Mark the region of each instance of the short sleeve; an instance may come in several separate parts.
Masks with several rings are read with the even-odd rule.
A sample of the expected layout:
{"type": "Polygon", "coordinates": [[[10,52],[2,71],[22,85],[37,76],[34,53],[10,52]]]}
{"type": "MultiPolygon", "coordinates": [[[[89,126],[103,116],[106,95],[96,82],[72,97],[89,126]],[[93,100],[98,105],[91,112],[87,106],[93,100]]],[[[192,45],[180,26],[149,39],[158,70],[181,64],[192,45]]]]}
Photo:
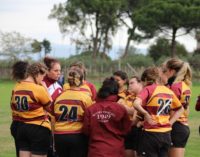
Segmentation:
{"type": "Polygon", "coordinates": [[[91,83],[87,81],[86,82],[86,83],[90,89],[92,94],[92,100],[95,100],[96,98],[97,92],[96,91],[96,87],[91,83]]]}
{"type": "Polygon", "coordinates": [[[142,100],[142,104],[145,105],[148,101],[149,96],[149,92],[147,88],[145,88],[136,96],[142,100]]]}
{"type": "Polygon", "coordinates": [[[175,94],[179,100],[181,97],[181,84],[172,84],[172,86],[170,88],[175,94]]]}
{"type": "Polygon", "coordinates": [[[39,86],[38,88],[37,95],[38,93],[38,98],[40,102],[43,106],[47,106],[51,104],[51,99],[47,91],[43,86],[39,86]]]}
{"type": "Polygon", "coordinates": [[[172,99],[171,108],[172,110],[176,110],[180,108],[182,105],[180,101],[174,93],[172,99]]]}
{"type": "Polygon", "coordinates": [[[93,104],[93,102],[91,98],[92,97],[86,96],[85,97],[85,104],[86,108],[87,108],[93,104]]]}

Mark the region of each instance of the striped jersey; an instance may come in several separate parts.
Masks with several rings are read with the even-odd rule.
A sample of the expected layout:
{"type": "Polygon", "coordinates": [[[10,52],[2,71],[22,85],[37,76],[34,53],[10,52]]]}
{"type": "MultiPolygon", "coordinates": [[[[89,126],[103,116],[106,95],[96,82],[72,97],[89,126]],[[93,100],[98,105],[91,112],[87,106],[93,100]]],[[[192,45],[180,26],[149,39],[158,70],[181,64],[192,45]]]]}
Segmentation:
{"type": "Polygon", "coordinates": [[[46,85],[49,93],[53,100],[54,100],[61,94],[62,90],[62,88],[60,84],[56,81],[47,77],[48,76],[45,76],[43,81],[46,85]]]}
{"type": "Polygon", "coordinates": [[[136,95],[127,91],[124,91],[118,94],[119,98],[119,101],[118,102],[129,107],[133,107],[133,101],[135,100],[136,96],[136,95]]]}
{"type": "MultiPolygon", "coordinates": [[[[118,103],[123,105],[126,106],[131,107],[129,108],[133,107],[133,101],[135,100],[136,96],[136,95],[127,91],[125,91],[118,94],[118,96],[119,98],[118,103]]],[[[131,115],[129,115],[129,118],[131,119],[134,117],[131,115]]]]}
{"type": "Polygon", "coordinates": [[[181,108],[181,103],[173,92],[168,88],[164,86],[160,85],[153,84],[153,85],[146,86],[140,93],[137,97],[141,98],[142,100],[144,109],[148,112],[157,123],[156,125],[151,125],[145,121],[144,123],[144,127],[145,131],[156,132],[166,132],[171,130],[171,126],[169,122],[170,114],[170,110],[176,110],[180,108],[181,108]]]}
{"type": "Polygon", "coordinates": [[[82,92],[81,90],[77,90],[69,89],[67,90],[66,90],[58,97],[54,103],[54,108],[53,110],[55,118],[55,124],[54,128],[55,128],[54,133],[57,134],[64,134],[77,133],[81,133],[82,131],[83,124],[83,120],[85,109],[91,105],[92,105],[92,102],[91,97],[90,97],[82,92]]]}
{"type": "Polygon", "coordinates": [[[182,115],[179,117],[177,121],[178,121],[185,125],[188,125],[188,109],[191,96],[191,90],[189,86],[184,83],[186,82],[182,81],[181,82],[173,83],[170,87],[170,88],[176,95],[180,101],[183,107],[184,107],[184,111],[182,115]]]}
{"type": "MultiPolygon", "coordinates": [[[[96,96],[96,90],[95,86],[87,81],[84,81],[82,85],[80,87],[81,91],[83,92],[92,98],[93,102],[95,100],[96,96]]],[[[65,83],[63,87],[63,89],[64,91],[68,89],[70,89],[69,83],[65,83]]]]}
{"type": "Polygon", "coordinates": [[[31,82],[30,82],[23,81],[16,84],[12,92],[11,100],[11,104],[12,114],[13,120],[31,124],[40,125],[50,129],[50,125],[48,120],[46,110],[45,112],[44,107],[50,105],[51,103],[51,99],[48,94],[48,93],[44,87],[31,82]]]}

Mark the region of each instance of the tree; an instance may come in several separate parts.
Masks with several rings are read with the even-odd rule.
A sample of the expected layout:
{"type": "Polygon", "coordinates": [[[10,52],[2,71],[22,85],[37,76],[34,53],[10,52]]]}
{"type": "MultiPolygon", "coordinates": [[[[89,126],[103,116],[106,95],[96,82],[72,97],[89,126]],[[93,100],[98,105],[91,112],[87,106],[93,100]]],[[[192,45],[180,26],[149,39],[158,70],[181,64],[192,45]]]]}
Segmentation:
{"type": "Polygon", "coordinates": [[[33,40],[32,44],[31,42],[31,47],[33,48],[33,52],[41,52],[44,48],[45,57],[49,52],[50,54],[52,47],[51,49],[51,44],[49,40],[45,39],[44,38],[42,42],[41,40],[41,42],[37,40],[33,40]]]}
{"type": "Polygon", "coordinates": [[[16,32],[4,32],[6,33],[0,32],[0,55],[9,57],[10,58],[14,60],[16,60],[20,58],[25,58],[23,59],[30,58],[29,54],[36,52],[32,47],[31,45],[33,41],[33,39],[22,36],[20,33],[16,32]]]}
{"type": "MultiPolygon", "coordinates": [[[[170,44],[169,40],[168,40],[164,38],[159,38],[156,40],[156,44],[150,46],[149,49],[149,54],[152,59],[156,62],[162,57],[169,57],[170,55],[171,47],[170,49],[170,44]]],[[[177,42],[176,46],[177,52],[176,50],[177,56],[187,56],[188,52],[186,50],[184,46],[177,42]]]]}
{"type": "Polygon", "coordinates": [[[125,0],[125,5],[120,12],[121,14],[121,16],[119,16],[119,20],[121,21],[123,25],[127,27],[127,32],[128,36],[126,45],[124,51],[124,52],[121,57],[121,58],[125,58],[128,54],[129,50],[129,48],[131,41],[137,41],[137,42],[141,41],[144,37],[138,33],[136,32],[137,28],[137,26],[134,19],[134,15],[136,11],[145,5],[147,5],[149,2],[149,0],[125,0]],[[127,21],[130,21],[130,24],[127,23],[127,21]]]}
{"type": "Polygon", "coordinates": [[[33,48],[33,52],[41,52],[42,48],[41,42],[40,42],[37,40],[33,40],[32,44],[31,42],[31,47],[33,48]]]}
{"type": "Polygon", "coordinates": [[[171,0],[152,0],[151,2],[146,5],[135,12],[134,16],[134,20],[139,29],[140,30],[146,33],[149,37],[153,37],[157,35],[159,33],[163,33],[170,36],[171,40],[171,55],[173,58],[176,54],[176,38],[179,36],[184,35],[190,32],[191,30],[200,26],[200,1],[198,0],[175,0],[177,1],[171,0]]]}
{"type": "Polygon", "coordinates": [[[196,30],[195,33],[195,37],[197,41],[197,46],[194,52],[193,51],[193,55],[199,55],[200,53],[200,30],[196,30]]]}
{"type": "MultiPolygon", "coordinates": [[[[107,1],[97,0],[68,0],[67,2],[58,4],[59,5],[54,5],[54,7],[51,11],[50,18],[54,18],[58,20],[59,26],[62,33],[76,32],[80,32],[79,34],[84,37],[86,41],[92,41],[92,43],[89,47],[92,45],[92,48],[93,56],[96,56],[98,52],[99,52],[101,48],[104,53],[111,47],[110,37],[112,34],[113,36],[116,31],[119,23],[118,20],[118,15],[120,7],[122,7],[124,0],[111,0],[107,1]],[[90,33],[90,35],[86,34],[90,33]]],[[[80,41],[78,40],[73,40],[76,41],[80,41]]]]}
{"type": "Polygon", "coordinates": [[[45,55],[46,55],[51,52],[51,45],[50,41],[49,41],[46,39],[44,39],[41,43],[44,49],[45,55]]]}

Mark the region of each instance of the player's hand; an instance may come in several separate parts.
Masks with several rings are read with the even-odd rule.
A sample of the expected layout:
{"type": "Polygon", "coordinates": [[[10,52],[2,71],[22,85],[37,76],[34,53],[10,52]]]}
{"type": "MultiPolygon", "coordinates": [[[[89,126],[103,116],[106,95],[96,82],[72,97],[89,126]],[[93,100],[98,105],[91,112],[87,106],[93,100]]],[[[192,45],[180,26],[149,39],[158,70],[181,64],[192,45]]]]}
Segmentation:
{"type": "Polygon", "coordinates": [[[147,114],[144,115],[145,120],[151,125],[156,125],[157,123],[152,117],[152,116],[147,113],[147,114]]]}

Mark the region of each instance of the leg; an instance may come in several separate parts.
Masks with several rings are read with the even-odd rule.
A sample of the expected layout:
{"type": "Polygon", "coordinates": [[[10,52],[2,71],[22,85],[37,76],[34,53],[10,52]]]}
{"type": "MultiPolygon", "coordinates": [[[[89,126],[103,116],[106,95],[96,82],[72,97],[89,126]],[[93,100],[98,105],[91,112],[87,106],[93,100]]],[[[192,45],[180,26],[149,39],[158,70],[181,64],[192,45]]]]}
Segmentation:
{"type": "Polygon", "coordinates": [[[125,157],[135,157],[135,155],[134,152],[135,154],[134,150],[128,149],[126,149],[125,152],[125,157]]]}
{"type": "Polygon", "coordinates": [[[13,121],[10,128],[11,134],[13,136],[15,144],[16,152],[16,156],[19,157],[19,143],[17,139],[17,133],[20,126],[22,126],[23,123],[21,122],[13,121]]]}
{"type": "Polygon", "coordinates": [[[183,148],[176,148],[172,147],[169,151],[169,157],[184,157],[185,149],[183,148]]]}
{"type": "Polygon", "coordinates": [[[182,124],[178,122],[175,122],[172,128],[171,135],[172,140],[172,144],[173,144],[169,151],[169,157],[184,157],[185,151],[185,147],[187,143],[190,133],[190,131],[189,127],[182,124]]]}
{"type": "Polygon", "coordinates": [[[19,152],[19,156],[22,157],[31,157],[31,152],[29,151],[22,151],[20,150],[19,152]]]}

